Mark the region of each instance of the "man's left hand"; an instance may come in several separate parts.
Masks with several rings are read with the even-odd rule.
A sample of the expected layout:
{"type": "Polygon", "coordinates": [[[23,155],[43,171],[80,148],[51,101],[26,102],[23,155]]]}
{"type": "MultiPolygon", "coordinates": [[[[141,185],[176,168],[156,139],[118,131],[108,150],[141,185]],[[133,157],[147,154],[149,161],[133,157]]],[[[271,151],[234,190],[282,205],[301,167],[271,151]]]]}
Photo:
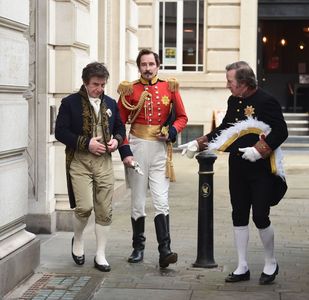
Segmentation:
{"type": "Polygon", "coordinates": [[[110,152],[115,152],[113,151],[117,150],[118,146],[118,141],[116,139],[111,139],[107,144],[109,153],[110,152]]]}
{"type": "Polygon", "coordinates": [[[244,148],[239,148],[239,151],[245,153],[242,156],[242,158],[250,161],[253,162],[257,161],[257,160],[262,158],[261,154],[259,153],[255,147],[248,147],[244,148]]]}

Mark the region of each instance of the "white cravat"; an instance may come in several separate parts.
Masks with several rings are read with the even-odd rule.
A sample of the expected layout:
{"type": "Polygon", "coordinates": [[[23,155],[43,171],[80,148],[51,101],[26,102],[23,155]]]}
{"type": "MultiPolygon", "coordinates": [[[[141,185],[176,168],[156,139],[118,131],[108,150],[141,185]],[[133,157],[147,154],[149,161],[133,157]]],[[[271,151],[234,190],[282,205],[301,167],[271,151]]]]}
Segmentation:
{"type": "Polygon", "coordinates": [[[97,98],[95,98],[89,97],[90,102],[94,109],[96,114],[97,117],[100,110],[101,99],[97,98]]]}

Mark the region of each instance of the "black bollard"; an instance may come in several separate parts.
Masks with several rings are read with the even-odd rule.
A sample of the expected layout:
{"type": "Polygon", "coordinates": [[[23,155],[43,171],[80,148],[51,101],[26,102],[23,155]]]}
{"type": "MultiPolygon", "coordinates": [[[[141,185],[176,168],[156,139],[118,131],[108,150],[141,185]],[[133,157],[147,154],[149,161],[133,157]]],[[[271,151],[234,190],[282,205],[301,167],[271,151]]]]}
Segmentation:
{"type": "Polygon", "coordinates": [[[214,260],[213,231],[213,176],[214,172],[213,169],[213,165],[217,157],[215,154],[205,151],[204,151],[195,156],[199,164],[199,192],[198,215],[198,235],[197,248],[198,248],[196,261],[193,265],[193,267],[208,268],[214,268],[218,266],[214,260]]]}

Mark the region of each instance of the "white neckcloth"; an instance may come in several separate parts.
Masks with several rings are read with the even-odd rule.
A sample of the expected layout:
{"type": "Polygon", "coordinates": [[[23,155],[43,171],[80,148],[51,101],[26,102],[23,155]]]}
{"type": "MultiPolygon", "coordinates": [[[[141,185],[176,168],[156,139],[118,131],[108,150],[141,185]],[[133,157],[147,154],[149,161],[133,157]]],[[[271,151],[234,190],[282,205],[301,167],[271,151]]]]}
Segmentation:
{"type": "Polygon", "coordinates": [[[97,98],[95,98],[89,97],[90,102],[94,109],[96,114],[97,117],[100,110],[101,99],[97,98]]]}

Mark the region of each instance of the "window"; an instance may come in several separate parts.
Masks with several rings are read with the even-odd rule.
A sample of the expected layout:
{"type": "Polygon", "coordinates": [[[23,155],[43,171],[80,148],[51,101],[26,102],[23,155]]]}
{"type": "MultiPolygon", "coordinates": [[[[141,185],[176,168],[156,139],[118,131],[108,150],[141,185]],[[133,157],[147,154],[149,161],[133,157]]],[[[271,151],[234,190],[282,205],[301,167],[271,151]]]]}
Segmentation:
{"type": "Polygon", "coordinates": [[[159,13],[160,17],[159,22],[159,52],[161,63],[161,69],[164,70],[187,71],[203,71],[204,26],[204,0],[160,0],[159,7],[159,13]]]}
{"type": "Polygon", "coordinates": [[[193,140],[200,136],[204,135],[203,130],[203,125],[187,125],[186,127],[181,133],[180,142],[178,139],[178,143],[183,144],[193,140]]]}

